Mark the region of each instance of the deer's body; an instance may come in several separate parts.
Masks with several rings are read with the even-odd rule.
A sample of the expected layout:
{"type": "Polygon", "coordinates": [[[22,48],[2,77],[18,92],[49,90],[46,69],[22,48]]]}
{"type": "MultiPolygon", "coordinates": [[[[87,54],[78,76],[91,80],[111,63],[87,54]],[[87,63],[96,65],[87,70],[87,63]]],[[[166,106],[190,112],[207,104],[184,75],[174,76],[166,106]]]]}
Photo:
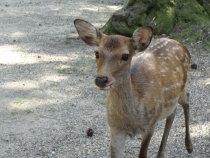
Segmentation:
{"type": "Polygon", "coordinates": [[[133,36],[131,39],[126,37],[117,35],[107,36],[103,34],[92,26],[91,24],[81,20],[76,20],[75,25],[81,38],[89,45],[97,46],[96,50],[97,76],[95,82],[98,87],[103,90],[109,90],[106,107],[107,109],[107,120],[110,127],[111,139],[111,158],[124,158],[124,145],[126,136],[128,135],[132,137],[140,133],[142,137],[141,149],[139,155],[140,158],[146,158],[148,146],[156,125],[159,120],[166,118],[166,125],[160,148],[157,157],[163,158],[167,139],[174,117],[177,103],[181,104],[185,112],[186,132],[186,147],[189,153],[193,150],[189,132],[189,111],[188,94],[186,90],[187,74],[190,62],[190,55],[188,51],[183,45],[176,41],[164,38],[162,39],[155,40],[150,43],[152,36],[152,29],[148,27],[142,28],[135,31],[133,36]],[[135,55],[135,50],[143,51],[135,55]]]}
{"type": "Polygon", "coordinates": [[[190,59],[190,56],[186,48],[181,45],[174,40],[166,39],[159,39],[152,42],[147,50],[141,53],[134,56],[131,64],[131,68],[130,77],[126,82],[118,86],[114,89],[110,89],[109,95],[107,101],[107,117],[109,125],[114,127],[118,127],[123,130],[129,135],[133,136],[137,133],[147,131],[150,125],[153,126],[157,121],[165,118],[171,114],[175,109],[179,98],[185,87],[186,83],[188,67],[190,59]],[[183,49],[186,53],[184,55],[178,52],[183,49]],[[176,46],[172,45],[176,44],[176,46]]]}

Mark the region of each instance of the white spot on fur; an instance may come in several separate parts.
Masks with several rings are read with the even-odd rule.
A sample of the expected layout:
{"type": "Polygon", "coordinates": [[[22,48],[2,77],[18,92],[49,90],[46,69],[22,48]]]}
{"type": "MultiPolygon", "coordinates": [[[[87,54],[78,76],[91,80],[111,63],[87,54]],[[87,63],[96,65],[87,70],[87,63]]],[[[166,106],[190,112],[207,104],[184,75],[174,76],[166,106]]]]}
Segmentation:
{"type": "Polygon", "coordinates": [[[151,52],[153,53],[157,51],[157,48],[156,48],[151,52]]]}
{"type": "Polygon", "coordinates": [[[176,67],[176,71],[179,72],[180,70],[180,68],[178,67],[176,67]]]}
{"type": "Polygon", "coordinates": [[[175,57],[179,62],[179,59],[176,55],[175,57]]]}
{"type": "Polygon", "coordinates": [[[164,69],[160,70],[161,73],[166,72],[166,71],[167,70],[164,69]]]}
{"type": "Polygon", "coordinates": [[[178,50],[182,47],[178,46],[176,46],[171,49],[175,50],[178,50]]]}
{"type": "Polygon", "coordinates": [[[152,85],[154,85],[155,82],[153,80],[149,83],[152,85]]]}
{"type": "Polygon", "coordinates": [[[164,86],[163,91],[166,91],[177,88],[178,87],[180,87],[184,84],[183,81],[179,83],[176,83],[167,87],[165,87],[164,86]]]}
{"type": "Polygon", "coordinates": [[[187,67],[188,64],[185,62],[183,64],[184,67],[187,67]]]}
{"type": "Polygon", "coordinates": [[[168,53],[167,55],[170,57],[172,57],[172,54],[168,53]]]}
{"type": "Polygon", "coordinates": [[[168,43],[168,41],[166,41],[165,40],[164,45],[167,45],[168,43]]]}

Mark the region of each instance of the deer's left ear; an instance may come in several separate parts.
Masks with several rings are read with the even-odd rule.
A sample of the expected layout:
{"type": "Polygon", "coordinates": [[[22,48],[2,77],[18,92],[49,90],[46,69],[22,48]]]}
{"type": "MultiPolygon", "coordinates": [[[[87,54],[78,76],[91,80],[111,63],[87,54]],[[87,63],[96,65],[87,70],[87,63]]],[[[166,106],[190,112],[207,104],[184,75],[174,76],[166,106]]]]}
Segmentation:
{"type": "Polygon", "coordinates": [[[142,51],[146,49],[149,45],[152,39],[153,34],[153,30],[152,27],[148,26],[144,27],[142,27],[135,30],[131,39],[132,46],[135,50],[142,51]]]}
{"type": "Polygon", "coordinates": [[[74,23],[78,33],[81,39],[87,44],[91,46],[98,46],[100,42],[100,41],[104,35],[103,33],[102,33],[91,24],[88,22],[80,19],[76,19],[75,21],[74,19],[74,23]]]}

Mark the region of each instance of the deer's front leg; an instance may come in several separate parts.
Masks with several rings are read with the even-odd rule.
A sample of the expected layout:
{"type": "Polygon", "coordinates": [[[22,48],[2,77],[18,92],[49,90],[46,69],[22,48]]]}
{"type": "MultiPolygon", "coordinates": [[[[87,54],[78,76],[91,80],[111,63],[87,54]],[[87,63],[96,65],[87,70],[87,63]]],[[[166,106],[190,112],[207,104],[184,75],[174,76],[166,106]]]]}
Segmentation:
{"type": "Polygon", "coordinates": [[[111,158],[123,158],[124,156],[124,149],[126,134],[122,131],[118,129],[114,128],[110,128],[111,136],[110,148],[111,150],[111,158]]]}
{"type": "Polygon", "coordinates": [[[150,141],[154,132],[152,131],[154,130],[149,130],[151,131],[146,132],[144,136],[142,138],[141,147],[139,155],[139,158],[147,158],[147,152],[150,141]]]}

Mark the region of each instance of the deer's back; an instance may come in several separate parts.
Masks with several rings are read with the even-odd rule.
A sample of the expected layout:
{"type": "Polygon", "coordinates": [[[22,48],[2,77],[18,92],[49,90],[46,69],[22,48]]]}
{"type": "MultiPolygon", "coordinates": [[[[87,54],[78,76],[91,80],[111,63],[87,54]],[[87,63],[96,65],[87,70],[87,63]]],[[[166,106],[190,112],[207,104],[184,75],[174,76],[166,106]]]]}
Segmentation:
{"type": "MultiPolygon", "coordinates": [[[[161,105],[166,107],[171,106],[177,103],[181,93],[185,87],[187,79],[187,74],[189,66],[190,60],[190,55],[187,49],[183,45],[176,41],[165,38],[152,41],[150,45],[147,50],[143,52],[138,54],[133,58],[131,68],[131,78],[135,93],[138,97],[142,98],[140,102],[146,102],[147,106],[161,105]]],[[[152,109],[155,107],[147,107],[152,109]]]]}

